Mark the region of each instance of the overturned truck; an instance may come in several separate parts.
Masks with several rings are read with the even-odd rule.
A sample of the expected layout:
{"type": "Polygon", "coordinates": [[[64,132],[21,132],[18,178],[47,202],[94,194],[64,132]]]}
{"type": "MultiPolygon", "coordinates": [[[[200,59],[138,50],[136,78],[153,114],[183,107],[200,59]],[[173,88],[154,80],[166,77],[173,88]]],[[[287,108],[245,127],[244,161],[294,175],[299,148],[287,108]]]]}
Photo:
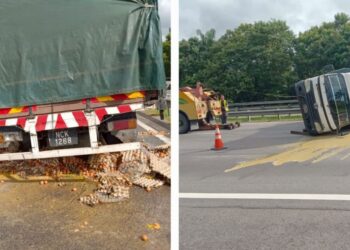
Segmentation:
{"type": "Polygon", "coordinates": [[[295,88],[305,126],[305,131],[311,135],[318,135],[326,133],[342,133],[350,128],[350,101],[349,97],[350,89],[350,69],[345,68],[301,81],[295,84],[295,88]]]}
{"type": "Polygon", "coordinates": [[[145,105],[152,104],[157,100],[161,89],[165,88],[165,76],[162,55],[162,38],[156,0],[101,0],[79,1],[43,0],[30,1],[12,0],[2,0],[0,6],[0,161],[33,159],[92,154],[141,149],[141,144],[137,142],[133,132],[137,125],[136,110],[143,109],[145,105]]]}

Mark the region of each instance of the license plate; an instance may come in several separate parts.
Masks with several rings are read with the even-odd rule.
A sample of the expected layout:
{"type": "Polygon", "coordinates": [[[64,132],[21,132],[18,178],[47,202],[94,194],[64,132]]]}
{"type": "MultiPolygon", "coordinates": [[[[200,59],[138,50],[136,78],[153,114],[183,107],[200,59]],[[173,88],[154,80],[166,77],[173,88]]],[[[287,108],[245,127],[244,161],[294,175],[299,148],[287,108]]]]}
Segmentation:
{"type": "Polygon", "coordinates": [[[59,130],[49,131],[48,135],[49,141],[49,145],[52,147],[58,147],[65,146],[74,145],[78,144],[78,138],[77,131],[74,129],[68,129],[64,130],[59,130]]]}
{"type": "Polygon", "coordinates": [[[5,141],[4,135],[0,133],[0,144],[3,144],[5,141]]]}

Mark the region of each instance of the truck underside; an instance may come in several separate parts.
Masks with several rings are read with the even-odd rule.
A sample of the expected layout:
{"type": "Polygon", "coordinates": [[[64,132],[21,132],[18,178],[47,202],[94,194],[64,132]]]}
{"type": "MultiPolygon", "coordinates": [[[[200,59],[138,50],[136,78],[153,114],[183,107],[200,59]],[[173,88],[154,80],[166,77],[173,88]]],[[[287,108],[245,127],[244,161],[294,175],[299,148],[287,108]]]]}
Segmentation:
{"type": "Polygon", "coordinates": [[[158,96],[158,91],[149,91],[145,92],[136,92],[88,99],[70,102],[17,108],[0,109],[0,161],[9,160],[18,160],[47,158],[80,155],[97,154],[107,152],[114,152],[140,149],[140,143],[135,142],[137,122],[136,111],[142,109],[146,105],[154,103],[158,96]]]}

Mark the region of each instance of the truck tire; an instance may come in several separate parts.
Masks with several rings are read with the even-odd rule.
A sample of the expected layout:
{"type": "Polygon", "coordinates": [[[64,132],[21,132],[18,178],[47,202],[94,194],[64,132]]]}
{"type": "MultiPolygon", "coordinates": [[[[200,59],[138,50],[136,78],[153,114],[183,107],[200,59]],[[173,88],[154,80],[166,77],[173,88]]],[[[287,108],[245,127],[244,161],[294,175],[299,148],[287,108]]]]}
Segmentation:
{"type": "Polygon", "coordinates": [[[187,117],[184,113],[180,112],[179,115],[179,132],[180,134],[184,134],[188,132],[190,129],[190,123],[187,117]]]}
{"type": "Polygon", "coordinates": [[[31,144],[30,137],[29,133],[23,133],[23,140],[21,144],[21,151],[24,152],[29,152],[31,149],[31,144]]]}

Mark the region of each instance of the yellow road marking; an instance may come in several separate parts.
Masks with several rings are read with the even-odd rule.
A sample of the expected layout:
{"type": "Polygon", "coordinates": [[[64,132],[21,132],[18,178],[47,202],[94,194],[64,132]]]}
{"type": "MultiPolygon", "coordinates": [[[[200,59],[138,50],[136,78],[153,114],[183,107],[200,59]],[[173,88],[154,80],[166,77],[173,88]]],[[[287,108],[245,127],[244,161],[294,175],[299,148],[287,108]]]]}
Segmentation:
{"type": "MultiPolygon", "coordinates": [[[[280,166],[287,163],[296,162],[300,163],[302,162],[311,161],[311,163],[316,163],[338,155],[342,152],[350,150],[350,134],[345,136],[338,136],[332,135],[316,137],[304,142],[298,143],[282,152],[272,155],[240,163],[236,165],[229,169],[225,170],[225,172],[229,172],[245,168],[269,163],[275,166],[280,166]]],[[[343,160],[350,156],[350,154],[340,158],[343,160]]]]}

